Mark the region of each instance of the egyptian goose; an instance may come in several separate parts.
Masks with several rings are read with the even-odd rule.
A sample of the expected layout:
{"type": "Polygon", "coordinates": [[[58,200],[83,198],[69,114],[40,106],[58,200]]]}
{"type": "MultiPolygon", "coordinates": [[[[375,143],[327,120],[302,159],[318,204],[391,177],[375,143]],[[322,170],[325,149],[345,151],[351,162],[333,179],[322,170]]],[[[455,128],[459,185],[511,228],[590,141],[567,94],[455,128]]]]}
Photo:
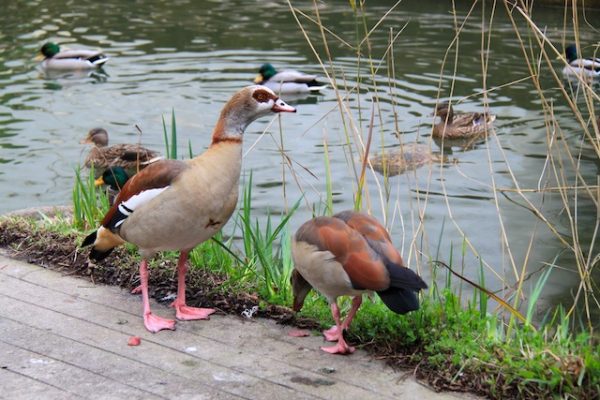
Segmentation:
{"type": "Polygon", "coordinates": [[[92,148],[89,152],[85,160],[84,165],[90,169],[93,165],[97,172],[116,166],[124,168],[132,175],[152,162],[160,158],[159,153],[136,144],[119,144],[108,146],[109,139],[107,131],[102,128],[92,128],[84,139],[79,143],[84,144],[93,144],[92,148]]]}
{"type": "Polygon", "coordinates": [[[93,260],[102,260],[117,246],[125,242],[137,244],[142,260],[140,266],[140,276],[143,305],[143,316],[145,327],[151,332],[175,328],[175,321],[156,316],[151,313],[148,296],[148,259],[161,250],[180,250],[178,265],[178,285],[177,296],[172,305],[176,310],[176,318],[182,320],[207,319],[214,309],[187,307],[185,297],[185,282],[188,254],[195,246],[210,238],[224,226],[236,208],[242,157],[242,139],[245,128],[253,121],[270,113],[295,112],[294,108],[284,102],[269,89],[261,86],[249,86],[236,93],[225,105],[213,132],[211,145],[204,153],[188,161],[160,160],[151,164],[130,179],[124,186],[113,205],[105,216],[99,229],[85,238],[81,247],[94,244],[89,256],[93,260]]]}
{"type": "Polygon", "coordinates": [[[354,352],[354,348],[345,343],[343,331],[349,327],[362,301],[362,293],[375,291],[390,310],[400,314],[419,309],[418,291],[428,288],[426,283],[413,271],[405,267],[402,258],[391,242],[389,234],[377,220],[367,215],[352,211],[345,211],[330,217],[317,217],[306,222],[297,231],[292,241],[292,253],[294,264],[291,279],[294,298],[293,305],[294,312],[300,310],[310,289],[314,288],[326,297],[330,305],[335,325],[322,333],[327,341],[338,341],[333,347],[320,347],[324,351],[334,354],[348,354],[354,352]],[[353,297],[351,308],[345,320],[341,321],[337,298],[344,295],[353,297]]]}
{"type": "Polygon", "coordinates": [[[563,68],[563,75],[567,78],[573,78],[579,76],[588,79],[592,79],[600,76],[600,58],[594,57],[584,58],[580,58],[575,43],[570,45],[565,48],[565,54],[568,64],[568,65],[563,68]]]}
{"type": "Polygon", "coordinates": [[[447,101],[437,105],[435,111],[435,115],[441,119],[433,127],[432,136],[436,138],[453,139],[465,139],[477,137],[492,130],[492,123],[497,117],[492,114],[475,112],[455,114],[451,105],[447,101]]]}
{"type": "Polygon", "coordinates": [[[275,92],[280,94],[285,93],[289,94],[294,93],[305,93],[318,92],[326,87],[325,84],[317,81],[317,76],[313,75],[309,75],[295,70],[285,70],[278,73],[271,64],[267,63],[262,65],[257,76],[254,78],[254,83],[266,86],[275,92]]]}
{"type": "Polygon", "coordinates": [[[99,68],[105,64],[110,59],[99,51],[82,49],[76,50],[67,50],[61,51],[59,45],[51,42],[47,42],[41,47],[40,51],[42,59],[41,67],[46,70],[85,70],[99,68]]]}

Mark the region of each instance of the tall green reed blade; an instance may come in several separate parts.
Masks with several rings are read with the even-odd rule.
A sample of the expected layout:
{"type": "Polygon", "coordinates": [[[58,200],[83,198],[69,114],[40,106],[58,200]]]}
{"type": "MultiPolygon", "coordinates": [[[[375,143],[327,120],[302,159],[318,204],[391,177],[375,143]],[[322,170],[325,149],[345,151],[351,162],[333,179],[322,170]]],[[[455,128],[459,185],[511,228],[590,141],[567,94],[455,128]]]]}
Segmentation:
{"type": "Polygon", "coordinates": [[[293,262],[291,250],[291,236],[288,230],[283,230],[281,237],[281,260],[282,266],[277,277],[277,280],[280,284],[280,296],[282,299],[284,304],[289,304],[292,300],[291,286],[289,285],[292,269],[293,271],[293,262]]]}
{"type": "MultiPolygon", "coordinates": [[[[480,314],[482,319],[486,319],[487,311],[488,302],[489,298],[484,291],[478,290],[479,296],[479,308],[480,314]]],[[[479,261],[480,261],[479,267],[480,265],[479,272],[479,284],[483,287],[485,287],[485,281],[484,266],[482,261],[480,257],[479,261]]]]}
{"type": "MultiPolygon", "coordinates": [[[[446,276],[445,290],[451,290],[452,279],[451,278],[451,272],[447,270],[446,276]]],[[[450,247],[449,264],[453,266],[454,254],[454,248],[452,242],[451,243],[450,247]]]]}
{"type": "Polygon", "coordinates": [[[174,109],[172,109],[171,126],[171,151],[170,158],[173,159],[177,159],[177,136],[176,121],[174,109]]]}
{"type": "Polygon", "coordinates": [[[372,107],[368,134],[367,141],[365,148],[360,177],[359,178],[357,193],[355,201],[354,208],[358,212],[361,208],[363,193],[363,188],[365,183],[366,175],[366,170],[368,162],[370,147],[372,139],[373,129],[375,110],[375,100],[373,97],[372,102],[372,107]]]}
{"type": "Polygon", "coordinates": [[[167,158],[172,159],[177,159],[177,138],[176,121],[174,109],[172,109],[171,122],[170,139],[164,116],[162,118],[163,130],[163,134],[165,145],[165,154],[167,158]]]}
{"type": "Polygon", "coordinates": [[[536,304],[539,299],[545,285],[553,269],[554,264],[550,264],[549,268],[544,271],[539,278],[534,287],[533,290],[528,299],[526,318],[526,323],[531,324],[532,319],[536,304]]]}
{"type": "Polygon", "coordinates": [[[193,153],[191,140],[188,140],[188,154],[190,159],[192,159],[194,158],[194,154],[193,153]]]}
{"type": "Polygon", "coordinates": [[[326,179],[326,210],[325,215],[329,216],[333,215],[333,196],[332,189],[331,170],[327,139],[323,140],[324,148],[324,152],[326,179]]]}
{"type": "Polygon", "coordinates": [[[168,132],[165,120],[163,114],[162,119],[163,131],[163,135],[165,147],[165,154],[168,158],[170,154],[170,149],[168,133],[166,132],[168,132]]]}

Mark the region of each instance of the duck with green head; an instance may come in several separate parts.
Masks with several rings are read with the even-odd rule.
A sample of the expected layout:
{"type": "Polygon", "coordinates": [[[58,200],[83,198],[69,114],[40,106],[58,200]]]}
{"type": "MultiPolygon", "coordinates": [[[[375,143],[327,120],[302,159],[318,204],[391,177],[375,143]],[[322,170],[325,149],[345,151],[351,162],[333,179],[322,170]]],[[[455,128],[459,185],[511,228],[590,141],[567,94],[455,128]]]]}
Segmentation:
{"type": "Polygon", "coordinates": [[[565,54],[568,64],[563,69],[563,75],[567,78],[575,78],[579,76],[585,79],[592,79],[600,76],[600,58],[594,57],[583,58],[579,57],[576,44],[571,44],[565,48],[565,54]]]}
{"type": "Polygon", "coordinates": [[[95,186],[98,187],[106,184],[110,204],[112,205],[118,194],[121,190],[130,177],[126,170],[124,168],[117,166],[111,167],[105,170],[100,177],[95,180],[95,186]]]}
{"type": "Polygon", "coordinates": [[[51,42],[47,42],[42,46],[40,50],[42,62],[41,67],[46,70],[84,70],[100,68],[110,59],[100,51],[82,49],[72,50],[61,50],[58,44],[51,42]]]}
{"type": "Polygon", "coordinates": [[[95,180],[95,186],[99,186],[106,185],[111,189],[116,191],[120,191],[123,186],[129,178],[128,174],[124,168],[116,166],[117,167],[111,167],[105,170],[101,176],[95,180]]]}
{"type": "Polygon", "coordinates": [[[317,76],[307,74],[294,70],[286,70],[279,72],[270,63],[265,63],[260,67],[259,72],[254,81],[257,84],[263,85],[278,93],[305,93],[318,92],[326,87],[324,83],[317,81],[317,76]]]}

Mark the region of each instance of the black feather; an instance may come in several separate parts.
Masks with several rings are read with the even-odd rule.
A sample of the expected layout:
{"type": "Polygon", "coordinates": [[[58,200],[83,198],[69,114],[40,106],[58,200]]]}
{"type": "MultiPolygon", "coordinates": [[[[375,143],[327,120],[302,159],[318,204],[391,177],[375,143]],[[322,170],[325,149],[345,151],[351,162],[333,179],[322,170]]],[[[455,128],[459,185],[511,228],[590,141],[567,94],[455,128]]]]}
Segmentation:
{"type": "Polygon", "coordinates": [[[386,306],[392,311],[399,314],[403,314],[419,309],[419,300],[417,294],[414,290],[392,287],[384,291],[379,291],[377,293],[386,306]]]}
{"type": "Polygon", "coordinates": [[[410,269],[388,262],[386,266],[390,275],[390,287],[386,290],[377,292],[382,300],[390,310],[399,314],[403,314],[412,311],[417,310],[419,306],[418,292],[422,289],[427,289],[427,285],[420,276],[410,269]]]}
{"type": "Polygon", "coordinates": [[[416,291],[428,288],[427,284],[423,281],[421,277],[412,270],[411,269],[388,262],[386,265],[390,278],[390,287],[409,289],[416,291]]]}
{"type": "Polygon", "coordinates": [[[89,258],[95,261],[100,261],[106,258],[113,250],[113,248],[107,250],[102,252],[94,248],[93,247],[89,255],[89,258]]]}
{"type": "Polygon", "coordinates": [[[84,240],[81,245],[81,247],[85,247],[90,245],[92,244],[96,241],[97,235],[97,231],[94,231],[94,232],[87,236],[84,240]]]}

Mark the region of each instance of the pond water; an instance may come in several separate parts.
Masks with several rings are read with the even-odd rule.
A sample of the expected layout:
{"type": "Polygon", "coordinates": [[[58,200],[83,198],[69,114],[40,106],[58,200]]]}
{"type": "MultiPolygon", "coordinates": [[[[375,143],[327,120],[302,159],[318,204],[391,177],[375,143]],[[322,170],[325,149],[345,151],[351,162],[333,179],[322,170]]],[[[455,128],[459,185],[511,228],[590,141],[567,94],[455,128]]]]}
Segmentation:
{"type": "MultiPolygon", "coordinates": [[[[431,144],[432,151],[440,152],[439,146],[429,140],[436,98],[448,99],[452,88],[458,111],[481,111],[485,102],[496,116],[496,135],[465,150],[457,146],[445,150],[451,161],[388,178],[387,185],[380,174],[368,170],[365,208],[387,223],[407,262],[429,277],[428,256],[449,261],[450,255],[466,275],[478,281],[481,259],[489,288],[496,290],[513,283],[524,266],[532,274],[548,263],[556,263],[540,305],[571,303],[579,282],[572,255],[550,229],[526,207],[525,199],[513,192],[497,193],[492,188],[527,189],[575,182],[575,171],[568,166],[558,173],[550,162],[547,142],[548,122],[518,41],[504,6],[499,6],[490,20],[490,5],[474,7],[459,36],[459,62],[455,66],[453,50],[444,65],[444,55],[454,37],[455,21],[448,1],[406,1],[399,3],[370,35],[370,48],[376,70],[374,76],[367,58],[368,46],[362,45],[363,58],[358,63],[355,49],[364,20],[356,17],[347,1],[318,2],[320,18],[331,33],[326,33],[331,66],[317,26],[298,13],[298,17],[330,74],[335,73],[347,111],[342,118],[332,86],[319,95],[283,98],[298,107],[298,114],[254,122],[246,132],[244,174],[253,173],[253,207],[256,218],[284,211],[304,195],[301,206],[290,222],[293,230],[311,216],[312,208],[323,211],[326,191],[325,141],[328,145],[335,211],[352,208],[360,166],[356,136],[345,131],[354,127],[366,141],[374,95],[378,98],[372,146],[374,153],[414,141],[431,144]],[[481,96],[484,86],[481,59],[482,26],[490,45],[486,87],[494,89],[481,96]],[[392,36],[400,33],[393,45],[393,69],[384,56],[392,36]],[[281,147],[292,161],[293,171],[283,162],[281,147]],[[466,246],[463,257],[463,238],[473,247],[466,246]],[[554,174],[563,174],[559,183],[554,174]]],[[[280,69],[293,68],[325,77],[324,71],[285,2],[163,0],[107,2],[48,0],[5,3],[0,18],[0,212],[35,206],[69,204],[75,169],[88,152],[79,142],[90,128],[101,126],[108,130],[112,143],[138,142],[135,124],[141,128],[143,145],[164,152],[162,118],[169,121],[173,109],[176,115],[180,154],[188,156],[188,142],[197,154],[209,143],[211,130],[225,101],[240,87],[250,84],[260,65],[268,61],[280,69]],[[50,76],[41,72],[33,58],[47,39],[72,48],[101,48],[111,59],[101,72],[50,76]]],[[[547,65],[542,65],[541,83],[564,138],[559,141],[579,156],[579,172],[586,181],[596,183],[597,166],[592,148],[583,141],[582,128],[558,90],[547,65]]],[[[596,206],[589,196],[579,195],[576,210],[566,208],[558,192],[524,195],[565,239],[572,236],[567,210],[578,218],[580,242],[589,249],[596,221],[596,206]]],[[[536,8],[534,18],[556,44],[573,40],[572,29],[564,29],[562,8],[536,8]]],[[[368,1],[365,22],[370,30],[394,3],[384,1],[368,1]]],[[[579,37],[583,45],[594,44],[595,27],[582,24],[579,37]]],[[[291,2],[312,19],[317,17],[311,2],[291,2]]],[[[460,25],[469,11],[472,2],[457,2],[460,25]]],[[[597,22],[600,12],[587,9],[586,20],[597,22]]],[[[561,70],[558,61],[551,68],[561,70]]]]}

